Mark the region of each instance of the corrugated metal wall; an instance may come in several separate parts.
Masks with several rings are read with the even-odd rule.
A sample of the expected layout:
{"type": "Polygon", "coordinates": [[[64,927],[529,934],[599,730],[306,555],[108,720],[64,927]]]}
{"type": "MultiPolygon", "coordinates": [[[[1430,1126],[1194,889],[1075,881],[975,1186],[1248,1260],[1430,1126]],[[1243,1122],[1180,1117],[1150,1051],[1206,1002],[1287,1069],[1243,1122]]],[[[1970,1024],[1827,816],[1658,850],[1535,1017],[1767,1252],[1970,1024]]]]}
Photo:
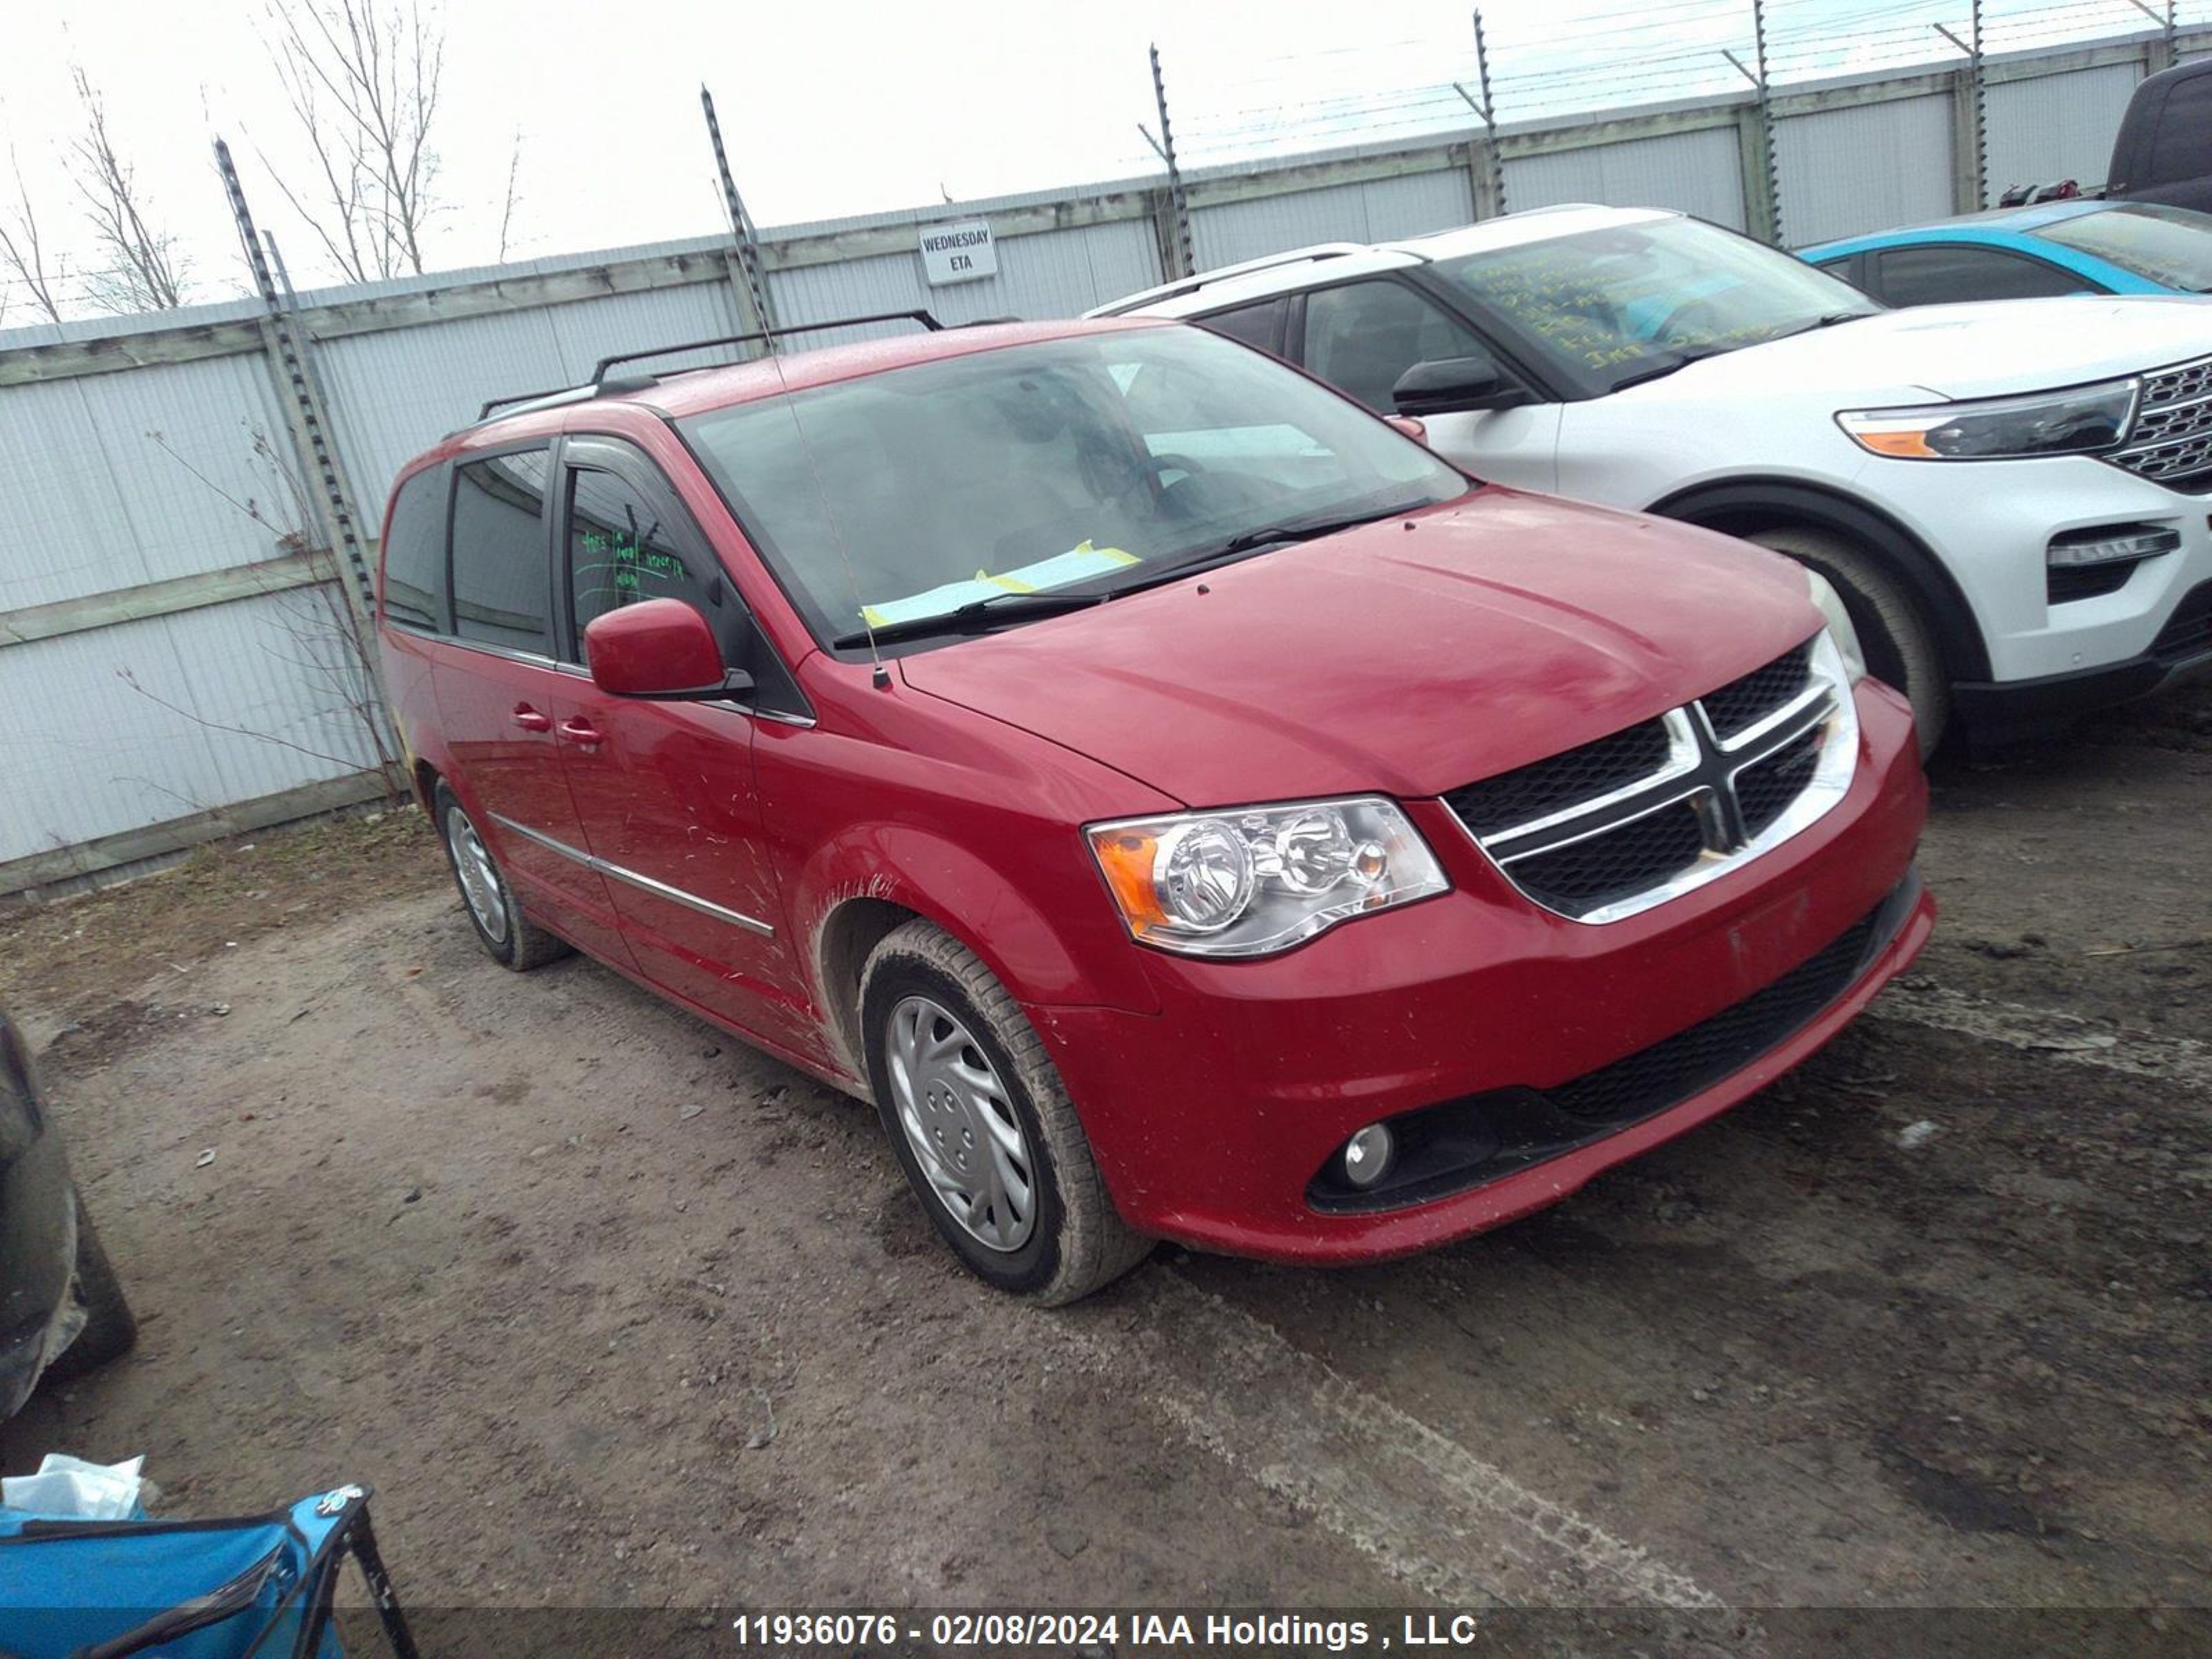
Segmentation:
{"type": "Polygon", "coordinates": [[[1738,138],[1732,127],[1650,137],[1507,161],[1504,169],[1508,205],[1516,210],[1574,202],[1676,209],[1741,230],[1747,223],[1738,138]]]}
{"type": "Polygon", "coordinates": [[[1193,241],[1200,268],[1228,264],[1302,246],[1330,241],[1371,242],[1413,236],[1465,224],[1474,216],[1471,184],[1463,168],[1452,167],[1396,178],[1322,187],[1286,195],[1200,208],[1193,214],[1193,241]]]}
{"type": "MultiPolygon", "coordinates": [[[[0,863],[356,772],[374,758],[329,672],[326,591],[304,588],[9,646],[1,639],[0,863]]],[[[246,334],[230,355],[0,387],[0,613],[265,561],[314,516],[291,498],[292,446],[270,367],[246,334]]],[[[603,355],[740,329],[722,240],[707,238],[304,295],[339,445],[366,516],[376,518],[396,468],[493,397],[579,382],[603,355]],[[575,278],[558,300],[491,301],[488,313],[393,325],[351,302],[436,310],[465,284],[575,278]]],[[[765,238],[770,294],[786,323],[927,306],[947,320],[1073,314],[1163,279],[1152,179],[785,228],[765,238]],[[915,240],[936,222],[1041,209],[1073,222],[999,240],[996,277],[929,289],[915,240]]],[[[1269,196],[1266,167],[1195,173],[1193,244],[1203,267],[1317,241],[1390,240],[1466,222],[1474,211],[1464,149],[1443,140],[1394,158],[1358,149],[1286,160],[1300,176],[1269,196]]],[[[1953,210],[1954,99],[1947,94],[1886,98],[1866,86],[1834,107],[1783,116],[1776,137],[1785,235],[1798,245],[1953,210]]],[[[1570,200],[1674,207],[1739,228],[1748,220],[1736,102],[1723,100],[1616,119],[1644,134],[1584,144],[1576,122],[1519,133],[1504,169],[1510,206],[1524,209],[1570,200]]],[[[1991,185],[2063,175],[2097,179],[2139,63],[2118,62],[1995,82],[1988,97],[1991,185]]],[[[156,317],[13,331],[0,345],[40,347],[127,337],[135,354],[258,316],[249,301],[156,317]]],[[[2189,32],[2182,56],[2200,55],[2203,32],[2189,32]]]]}
{"type": "Polygon", "coordinates": [[[1777,123],[1775,148],[1786,242],[1797,246],[1951,214],[1954,182],[1952,100],[1947,96],[1925,96],[1787,118],[1777,123]],[[1869,157],[1904,158],[1905,165],[1869,166],[1869,157]]]}
{"type": "Polygon", "coordinates": [[[2090,186],[2103,184],[2120,119],[2140,76],[2132,65],[2115,64],[1997,84],[1988,88],[1985,131],[1990,195],[1993,202],[2009,185],[2074,178],[2090,186]]]}

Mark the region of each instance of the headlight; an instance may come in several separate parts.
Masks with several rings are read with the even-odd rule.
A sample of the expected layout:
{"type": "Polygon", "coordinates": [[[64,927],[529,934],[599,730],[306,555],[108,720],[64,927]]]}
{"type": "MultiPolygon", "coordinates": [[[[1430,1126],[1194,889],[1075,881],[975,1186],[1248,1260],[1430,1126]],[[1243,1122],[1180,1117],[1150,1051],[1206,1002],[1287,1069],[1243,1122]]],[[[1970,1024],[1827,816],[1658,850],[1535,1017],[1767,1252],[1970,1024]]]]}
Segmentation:
{"type": "Polygon", "coordinates": [[[1361,798],[1118,822],[1090,827],[1085,833],[1132,937],[1149,945],[1197,956],[1246,957],[1281,950],[1355,916],[1444,892],[1449,885],[1434,856],[1398,805],[1381,798],[1361,798]]]}
{"type": "Polygon", "coordinates": [[[1842,412],[1835,417],[1844,431],[1864,449],[1884,457],[1917,459],[2003,459],[2100,451],[2123,441],[2131,422],[2138,392],[2136,381],[2123,380],[2061,392],[2007,398],[1943,404],[1916,408],[1842,412]]]}
{"type": "Polygon", "coordinates": [[[1863,649],[1853,623],[1838,592],[1820,574],[1808,567],[1803,568],[1813,603],[1824,617],[1829,635],[1834,642],[1847,671],[1850,683],[1855,686],[1868,673],[1863,649]]]}

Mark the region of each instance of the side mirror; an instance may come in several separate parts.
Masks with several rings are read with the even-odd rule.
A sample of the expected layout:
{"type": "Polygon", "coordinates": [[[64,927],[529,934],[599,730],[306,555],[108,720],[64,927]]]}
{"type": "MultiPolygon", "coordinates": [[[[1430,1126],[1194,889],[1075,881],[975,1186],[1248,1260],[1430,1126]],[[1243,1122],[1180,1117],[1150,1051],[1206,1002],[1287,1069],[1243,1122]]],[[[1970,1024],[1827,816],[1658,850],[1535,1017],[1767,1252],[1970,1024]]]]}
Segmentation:
{"type": "Polygon", "coordinates": [[[727,669],[709,623],[696,609],[678,599],[664,598],[643,601],[603,614],[586,626],[585,639],[592,679],[600,690],[614,696],[652,700],[689,700],[723,696],[751,689],[751,676],[727,669]]]}
{"type": "Polygon", "coordinates": [[[1524,401],[1526,393],[1508,381],[1499,365],[1486,354],[1416,362],[1400,377],[1393,389],[1393,402],[1401,416],[1417,416],[1453,412],[1507,408],[1524,401]]]}
{"type": "Polygon", "coordinates": [[[1414,441],[1426,444],[1427,430],[1425,422],[1411,416],[1397,415],[1384,417],[1386,423],[1414,441]]]}

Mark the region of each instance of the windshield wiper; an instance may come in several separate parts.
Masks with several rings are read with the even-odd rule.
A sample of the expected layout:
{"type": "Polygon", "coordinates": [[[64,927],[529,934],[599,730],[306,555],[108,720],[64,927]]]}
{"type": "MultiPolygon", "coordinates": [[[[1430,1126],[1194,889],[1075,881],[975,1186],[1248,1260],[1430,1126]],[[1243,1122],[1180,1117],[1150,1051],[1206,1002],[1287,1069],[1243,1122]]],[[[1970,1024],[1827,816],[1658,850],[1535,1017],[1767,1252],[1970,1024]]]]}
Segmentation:
{"type": "Polygon", "coordinates": [[[1265,526],[1240,532],[1211,549],[1170,567],[1175,574],[1185,574],[1194,566],[1273,545],[1314,540],[1411,511],[1424,502],[1330,518],[1265,526]]]}
{"type": "Polygon", "coordinates": [[[947,612],[900,620],[840,635],[831,642],[836,648],[846,648],[951,634],[982,632],[1003,623],[1098,605],[1110,596],[1104,593],[1043,591],[1030,592],[1009,592],[963,604],[947,612]]]}

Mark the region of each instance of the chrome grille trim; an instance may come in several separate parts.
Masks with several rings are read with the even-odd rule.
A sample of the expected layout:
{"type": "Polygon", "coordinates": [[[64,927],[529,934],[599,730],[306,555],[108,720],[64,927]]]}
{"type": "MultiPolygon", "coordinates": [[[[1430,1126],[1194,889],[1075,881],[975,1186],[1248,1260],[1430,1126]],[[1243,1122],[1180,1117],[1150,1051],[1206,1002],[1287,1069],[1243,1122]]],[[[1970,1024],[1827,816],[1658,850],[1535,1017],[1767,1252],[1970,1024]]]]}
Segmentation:
{"type": "Polygon", "coordinates": [[[2104,457],[2116,465],[2159,483],[2196,479],[2212,471],[2212,356],[2151,372],[2142,377],[2136,416],[2126,443],[2104,457]]]}
{"type": "Polygon", "coordinates": [[[1662,715],[1670,743],[1667,764],[1632,782],[1536,818],[1486,833],[1475,832],[1456,806],[1445,803],[1473,841],[1524,896],[1552,913],[1595,926],[1625,920],[1705,885],[1798,835],[1841,801],[1856,769],[1859,732],[1851,684],[1839,650],[1825,630],[1810,642],[1808,686],[1724,743],[1717,735],[1700,700],[1662,715]],[[1634,829],[1638,821],[1688,801],[1696,811],[1704,846],[1695,861],[1634,890],[1578,910],[1558,902],[1516,872],[1528,860],[1634,829]],[[1777,817],[1754,835],[1747,829],[1736,793],[1739,775],[1802,743],[1810,733],[1825,730],[1812,778],[1777,817]]]}

